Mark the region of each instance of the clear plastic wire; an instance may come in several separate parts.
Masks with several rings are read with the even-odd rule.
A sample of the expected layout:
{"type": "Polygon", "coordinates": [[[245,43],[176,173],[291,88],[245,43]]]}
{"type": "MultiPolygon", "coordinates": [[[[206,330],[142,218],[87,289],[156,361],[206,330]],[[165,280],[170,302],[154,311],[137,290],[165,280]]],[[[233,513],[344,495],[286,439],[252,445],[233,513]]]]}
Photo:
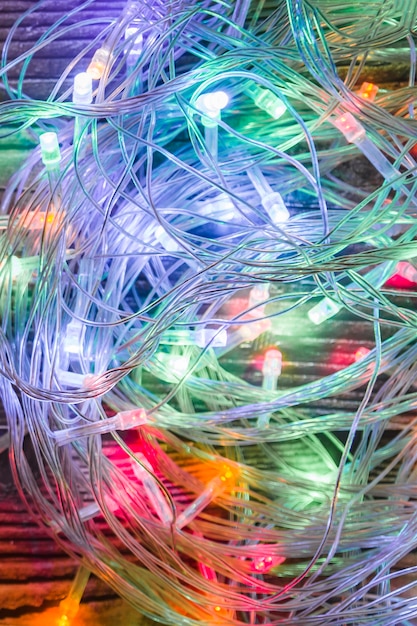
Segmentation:
{"type": "Polygon", "coordinates": [[[347,3],[336,0],[259,2],[168,1],[130,0],[120,12],[94,21],[95,0],[91,0],[60,16],[29,49],[12,59],[10,49],[33,15],[42,15],[42,0],[17,19],[3,46],[0,80],[8,100],[0,104],[1,136],[26,133],[34,146],[23,166],[12,177],[3,196],[0,220],[0,391],[8,424],[0,439],[0,451],[8,448],[17,490],[37,521],[88,571],[100,576],[140,612],[162,623],[185,626],[200,624],[407,626],[415,621],[415,565],[404,559],[416,549],[416,293],[397,290],[386,281],[400,270],[413,277],[416,265],[416,124],[414,110],[416,2],[379,1],[347,3]],[[300,338],[308,354],[309,338],[341,333],[348,338],[352,319],[365,330],[367,348],[355,357],[357,337],[349,344],[347,358],[326,372],[316,360],[309,376],[287,373],[286,337],[300,338]],[[44,102],[26,96],[27,69],[47,51],[90,24],[100,24],[101,34],[71,60],[44,102]],[[398,89],[360,90],[362,73],[381,61],[408,63],[408,79],[398,89]],[[94,90],[91,104],[74,102],[70,82],[81,72],[90,72],[94,90]],[[56,132],[60,156],[47,163],[38,143],[44,132],[56,132]],[[221,106],[200,110],[201,95],[210,103],[219,92],[227,96],[221,106]],[[342,118],[360,130],[360,136],[335,123],[342,118]],[[30,439],[35,460],[27,458],[25,439],[30,439]],[[274,362],[264,365],[265,354],[273,347],[274,362]]]}

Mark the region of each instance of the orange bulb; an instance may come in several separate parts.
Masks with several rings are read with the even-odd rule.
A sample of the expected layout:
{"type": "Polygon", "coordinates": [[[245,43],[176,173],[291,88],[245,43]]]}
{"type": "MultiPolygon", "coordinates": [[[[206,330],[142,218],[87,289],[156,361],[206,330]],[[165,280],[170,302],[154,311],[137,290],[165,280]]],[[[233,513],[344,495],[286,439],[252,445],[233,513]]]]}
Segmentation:
{"type": "Polygon", "coordinates": [[[91,63],[87,69],[87,73],[90,75],[93,80],[99,80],[103,74],[104,72],[105,66],[104,64],[99,62],[94,62],[96,63],[91,63]]]}
{"type": "Polygon", "coordinates": [[[373,102],[377,94],[378,90],[378,86],[372,83],[367,82],[363,82],[358,92],[358,95],[362,98],[371,102],[373,102]]]}
{"type": "Polygon", "coordinates": [[[111,58],[111,52],[107,47],[102,47],[95,51],[94,55],[87,69],[87,74],[90,75],[93,80],[99,80],[103,75],[107,65],[111,58]]]}
{"type": "Polygon", "coordinates": [[[21,227],[31,231],[44,230],[45,226],[50,226],[57,223],[56,218],[56,214],[54,211],[50,211],[46,212],[38,210],[24,212],[19,216],[18,225],[21,227]]]}

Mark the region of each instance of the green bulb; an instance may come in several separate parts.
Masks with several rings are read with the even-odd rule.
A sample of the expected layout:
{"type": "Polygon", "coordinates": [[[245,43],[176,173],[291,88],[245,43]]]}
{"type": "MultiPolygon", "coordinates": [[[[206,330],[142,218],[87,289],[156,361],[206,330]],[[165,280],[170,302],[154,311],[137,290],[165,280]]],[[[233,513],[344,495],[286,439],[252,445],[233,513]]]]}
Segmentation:
{"type": "Polygon", "coordinates": [[[278,119],[285,113],[286,109],[285,105],[282,102],[277,96],[267,89],[257,88],[255,97],[254,98],[254,102],[258,107],[262,109],[275,119],[278,119]]]}

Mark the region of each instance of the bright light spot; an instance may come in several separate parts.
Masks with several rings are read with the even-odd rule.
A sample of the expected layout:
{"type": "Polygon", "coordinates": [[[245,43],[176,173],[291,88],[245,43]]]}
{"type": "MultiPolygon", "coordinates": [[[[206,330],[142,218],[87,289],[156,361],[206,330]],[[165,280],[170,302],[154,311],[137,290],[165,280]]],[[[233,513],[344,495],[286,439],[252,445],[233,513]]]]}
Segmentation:
{"type": "Polygon", "coordinates": [[[338,304],[329,298],[325,298],[317,304],[311,309],[308,312],[308,316],[311,322],[318,325],[337,314],[341,310],[342,306],[338,304]]]}
{"type": "Polygon", "coordinates": [[[365,130],[361,123],[350,113],[346,113],[339,116],[333,120],[333,124],[345,137],[348,142],[353,143],[357,143],[365,139],[366,135],[365,130]]]}
{"type": "Polygon", "coordinates": [[[366,357],[370,352],[370,349],[366,348],[367,347],[362,346],[355,352],[355,356],[354,357],[355,361],[357,361],[361,359],[366,357]]]}
{"type": "Polygon", "coordinates": [[[158,352],[155,356],[155,363],[158,367],[158,376],[163,380],[170,382],[177,382],[185,376],[189,368],[189,356],[185,355],[180,355],[170,354],[162,352],[158,352]]]}
{"type": "Polygon", "coordinates": [[[358,95],[364,99],[373,102],[376,96],[379,89],[377,85],[367,82],[363,82],[358,92],[358,95]]]}
{"type": "Polygon", "coordinates": [[[73,102],[77,104],[90,104],[92,101],[92,75],[86,72],[82,72],[77,74],[74,78],[73,93],[73,102]]]}
{"type": "Polygon", "coordinates": [[[61,158],[60,151],[57,134],[54,132],[47,132],[40,135],[39,139],[40,141],[42,161],[44,165],[54,165],[60,162],[61,158]]]}
{"type": "Polygon", "coordinates": [[[276,567],[281,564],[285,561],[285,557],[279,556],[271,556],[263,556],[255,557],[252,562],[250,567],[253,572],[262,573],[266,573],[270,571],[274,567],[276,567]]]}
{"type": "Polygon", "coordinates": [[[217,91],[200,95],[196,101],[196,107],[202,112],[208,116],[214,118],[218,117],[220,111],[226,107],[229,102],[229,97],[226,92],[222,91],[217,91]]]}
{"type": "Polygon", "coordinates": [[[277,348],[273,348],[268,350],[265,354],[264,362],[262,372],[264,376],[272,375],[279,376],[282,370],[282,354],[277,348]]]}

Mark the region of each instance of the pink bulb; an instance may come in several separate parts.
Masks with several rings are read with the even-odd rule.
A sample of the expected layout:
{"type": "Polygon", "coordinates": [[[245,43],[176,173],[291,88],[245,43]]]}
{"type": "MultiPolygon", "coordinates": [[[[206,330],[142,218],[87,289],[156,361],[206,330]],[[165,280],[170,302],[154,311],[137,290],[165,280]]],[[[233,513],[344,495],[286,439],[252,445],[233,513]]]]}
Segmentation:
{"type": "Polygon", "coordinates": [[[354,357],[355,361],[357,361],[367,356],[370,352],[371,351],[367,348],[362,346],[355,352],[355,356],[354,357]]]}

